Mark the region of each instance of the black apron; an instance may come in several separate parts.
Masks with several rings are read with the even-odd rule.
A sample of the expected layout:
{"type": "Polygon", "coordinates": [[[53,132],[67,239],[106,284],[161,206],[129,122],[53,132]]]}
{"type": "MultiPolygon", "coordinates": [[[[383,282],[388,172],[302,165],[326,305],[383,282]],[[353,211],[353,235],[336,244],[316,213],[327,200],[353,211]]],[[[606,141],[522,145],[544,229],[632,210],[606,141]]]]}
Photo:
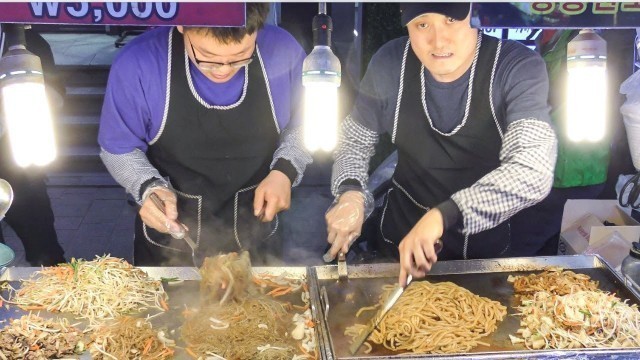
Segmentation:
{"type": "MultiPolygon", "coordinates": [[[[163,176],[167,176],[178,194],[179,220],[188,226],[192,238],[199,244],[198,258],[234,251],[249,250],[253,263],[263,265],[281,258],[281,239],[277,233],[278,223],[277,217],[270,223],[262,223],[253,214],[253,201],[255,188],[268,175],[273,155],[278,145],[279,131],[272,107],[272,103],[263,72],[261,57],[246,67],[245,87],[241,99],[235,104],[228,106],[205,106],[194,95],[190,87],[187,71],[189,60],[185,55],[183,37],[175,28],[170,39],[172,44],[169,106],[165,124],[159,139],[148,148],[147,157],[163,176]]],[[[138,215],[134,255],[136,265],[192,265],[191,252],[184,241],[173,239],[169,236],[143,226],[138,215]]]]}
{"type": "MultiPolygon", "coordinates": [[[[398,150],[398,162],[380,221],[380,240],[379,249],[388,257],[398,257],[398,244],[429,209],[447,200],[456,192],[470,186],[482,177],[499,166],[499,154],[502,142],[498,126],[492,114],[489,100],[491,73],[499,41],[483,35],[476,66],[477,70],[472,79],[473,89],[467,121],[449,133],[443,133],[435,130],[427,116],[423,103],[423,90],[420,79],[424,67],[407,43],[405,54],[404,88],[400,88],[400,101],[393,137],[398,150]]],[[[494,228],[468,237],[459,231],[449,230],[442,235],[443,249],[437,257],[441,260],[496,257],[506,252],[509,245],[509,224],[506,222],[494,228]]]]}

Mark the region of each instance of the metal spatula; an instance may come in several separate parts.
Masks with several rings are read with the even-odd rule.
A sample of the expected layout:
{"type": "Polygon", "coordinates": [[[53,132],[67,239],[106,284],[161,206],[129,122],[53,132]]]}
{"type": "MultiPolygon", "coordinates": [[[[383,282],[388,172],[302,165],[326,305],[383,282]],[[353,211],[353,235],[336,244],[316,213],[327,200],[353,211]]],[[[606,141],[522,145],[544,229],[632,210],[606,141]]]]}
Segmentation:
{"type": "MultiPolygon", "coordinates": [[[[365,331],[363,332],[355,338],[353,343],[349,348],[351,354],[354,355],[374,330],[380,323],[399,299],[405,290],[410,284],[412,280],[412,275],[408,274],[406,285],[404,288],[397,283],[396,287],[387,299],[379,311],[371,318],[365,331]]],[[[436,254],[442,250],[442,243],[439,239],[434,245],[436,254]]]]}
{"type": "Polygon", "coordinates": [[[349,348],[351,354],[354,355],[374,330],[380,323],[400,297],[404,291],[410,284],[412,280],[412,276],[410,274],[407,278],[407,287],[402,287],[398,284],[396,288],[387,299],[382,307],[369,322],[369,323],[365,331],[363,332],[355,338],[353,344],[349,348]]]}
{"type": "MultiPolygon", "coordinates": [[[[183,223],[178,222],[183,229],[183,234],[176,234],[172,233],[170,234],[173,238],[178,239],[183,239],[188,245],[191,249],[191,255],[193,264],[196,269],[199,268],[196,261],[195,252],[198,246],[189,235],[186,227],[183,223]]],[[[165,207],[164,203],[157,194],[152,192],[149,196],[154,204],[162,213],[166,215],[165,211],[165,207]]]]}

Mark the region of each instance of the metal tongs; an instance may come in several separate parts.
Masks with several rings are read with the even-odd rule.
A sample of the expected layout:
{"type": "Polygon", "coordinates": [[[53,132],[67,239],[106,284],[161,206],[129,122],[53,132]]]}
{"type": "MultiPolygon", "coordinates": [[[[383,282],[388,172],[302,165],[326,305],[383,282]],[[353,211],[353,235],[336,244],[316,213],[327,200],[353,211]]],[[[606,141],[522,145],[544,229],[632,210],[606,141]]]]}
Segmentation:
{"type": "MultiPolygon", "coordinates": [[[[199,267],[196,262],[195,256],[195,252],[198,246],[193,240],[188,233],[187,227],[182,223],[178,221],[178,224],[182,227],[183,231],[182,233],[169,233],[175,239],[183,239],[188,245],[191,249],[192,262],[195,268],[199,267]]],[[[152,192],[149,196],[154,204],[162,213],[166,215],[164,202],[156,193],[152,192]]]]}

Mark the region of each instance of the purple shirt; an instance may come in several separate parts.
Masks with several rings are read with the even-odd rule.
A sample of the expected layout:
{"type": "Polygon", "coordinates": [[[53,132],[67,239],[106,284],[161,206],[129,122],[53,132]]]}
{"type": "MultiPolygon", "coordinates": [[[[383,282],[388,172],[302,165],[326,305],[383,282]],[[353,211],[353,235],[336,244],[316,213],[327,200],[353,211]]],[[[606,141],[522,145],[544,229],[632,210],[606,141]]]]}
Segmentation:
{"type": "MultiPolygon", "coordinates": [[[[165,110],[167,88],[168,38],[172,27],[160,27],[146,32],[130,42],[116,57],[111,68],[101,115],[98,142],[103,149],[113,154],[125,154],[137,149],[146,151],[149,143],[159,132],[165,110]]],[[[258,33],[257,44],[262,56],[270,87],[273,104],[280,129],[284,129],[289,123],[300,124],[302,113],[301,105],[302,93],[302,63],[306,55],[304,51],[294,38],[286,31],[275,26],[267,25],[258,33]]],[[[245,74],[244,68],[239,71],[228,82],[220,84],[212,82],[190,61],[190,71],[197,93],[208,103],[215,105],[229,105],[235,103],[241,95],[245,74]]],[[[250,66],[260,65],[257,58],[250,66]]]]}

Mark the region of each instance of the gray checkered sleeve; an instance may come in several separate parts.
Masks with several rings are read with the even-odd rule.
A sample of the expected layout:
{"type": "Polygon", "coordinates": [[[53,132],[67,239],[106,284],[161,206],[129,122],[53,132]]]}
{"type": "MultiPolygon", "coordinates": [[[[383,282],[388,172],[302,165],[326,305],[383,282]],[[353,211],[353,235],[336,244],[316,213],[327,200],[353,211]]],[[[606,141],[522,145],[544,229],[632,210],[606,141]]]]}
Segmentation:
{"type": "Polygon", "coordinates": [[[275,152],[270,166],[273,168],[278,159],[282,158],[289,161],[297,171],[297,177],[291,186],[296,186],[301,182],[306,166],[310,164],[313,160],[309,152],[304,147],[302,129],[300,126],[289,126],[280,134],[281,144],[275,152]]]}
{"type": "Polygon", "coordinates": [[[470,187],[459,191],[452,195],[452,199],[458,206],[463,216],[464,234],[474,234],[495,227],[521,210],[537,203],[547,196],[553,184],[554,171],[557,154],[557,141],[554,130],[548,123],[531,118],[516,121],[510,124],[505,134],[500,154],[501,165],[480,179],[470,187]]]}
{"type": "Polygon", "coordinates": [[[339,196],[339,187],[346,179],[353,179],[358,181],[365,191],[367,188],[369,162],[375,151],[375,145],[378,140],[378,134],[353,120],[351,116],[347,116],[341,127],[337,148],[334,154],[334,162],[332,174],[331,187],[332,195],[339,196]]]}
{"type": "Polygon", "coordinates": [[[145,153],[138,149],[128,153],[122,154],[113,154],[101,148],[100,156],[103,162],[112,176],[135,200],[139,205],[141,201],[140,196],[140,188],[144,182],[152,178],[163,179],[157,169],[151,165],[145,153]]]}

